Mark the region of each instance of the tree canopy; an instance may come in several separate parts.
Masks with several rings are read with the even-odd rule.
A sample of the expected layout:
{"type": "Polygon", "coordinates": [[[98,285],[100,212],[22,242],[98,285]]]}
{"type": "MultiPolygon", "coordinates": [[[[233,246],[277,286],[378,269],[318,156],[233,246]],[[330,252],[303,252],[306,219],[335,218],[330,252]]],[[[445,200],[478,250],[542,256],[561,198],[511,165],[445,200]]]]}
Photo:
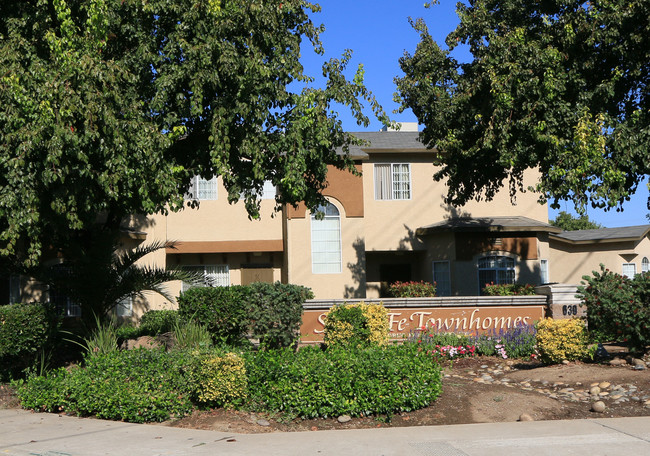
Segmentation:
{"type": "Polygon", "coordinates": [[[603,228],[603,226],[589,219],[587,215],[574,216],[566,211],[560,211],[557,215],[555,219],[549,222],[552,225],[560,228],[566,231],[597,229],[603,228]]]}
{"type": "Polygon", "coordinates": [[[473,199],[491,199],[500,188],[507,185],[511,196],[523,189],[523,171],[529,168],[539,168],[542,180],[533,190],[540,192],[540,202],[550,201],[553,208],[562,200],[572,200],[581,213],[589,203],[594,207],[619,210],[650,170],[650,2],[646,0],[596,0],[592,1],[542,0],[521,2],[516,0],[472,0],[457,7],[460,25],[446,37],[446,48],[434,42],[423,19],[412,21],[421,39],[414,54],[407,53],[399,61],[405,76],[395,79],[402,109],[411,108],[424,126],[423,139],[428,146],[439,149],[442,167],[435,175],[436,180],[449,179],[448,203],[459,205],[473,199]],[[460,44],[467,45],[472,55],[471,62],[458,62],[450,52],[460,44]]]}
{"type": "Polygon", "coordinates": [[[337,147],[345,149],[356,140],[343,131],[333,105],[349,107],[360,124],[368,124],[362,105],[364,99],[379,118],[386,122],[384,112],[364,85],[361,66],[351,81],[343,75],[351,53],[324,63],[325,87],[314,89],[299,60],[306,40],[316,53],[323,53],[318,34],[324,29],[314,24],[308,15],[321,9],[305,0],[37,0],[0,3],[0,149],[0,256],[24,265],[37,264],[46,248],[64,249],[70,243],[88,242],[87,233],[98,228],[115,232],[124,216],[135,213],[148,214],[181,208],[192,176],[221,176],[232,202],[244,194],[250,216],[258,216],[260,191],[266,179],[278,187],[277,204],[303,202],[313,208],[323,201],[320,191],[324,186],[327,165],[353,170],[351,160],[334,152],[337,147]]]}

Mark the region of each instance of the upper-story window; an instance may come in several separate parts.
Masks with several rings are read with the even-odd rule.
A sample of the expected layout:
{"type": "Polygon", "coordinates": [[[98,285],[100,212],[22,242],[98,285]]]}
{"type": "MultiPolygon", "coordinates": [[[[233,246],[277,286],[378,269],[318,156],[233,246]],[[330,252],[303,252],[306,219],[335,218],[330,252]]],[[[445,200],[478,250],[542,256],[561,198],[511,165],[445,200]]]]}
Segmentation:
{"type": "Polygon", "coordinates": [[[311,217],[311,236],[312,272],[316,274],[341,273],[342,267],[341,223],[338,209],[333,204],[329,203],[325,206],[320,206],[317,211],[324,213],[324,217],[319,220],[314,212],[311,217]]]}
{"type": "Polygon", "coordinates": [[[218,200],[217,183],[217,176],[210,179],[205,179],[199,176],[192,177],[190,188],[188,190],[188,194],[191,195],[191,198],[197,200],[218,200]]]}
{"type": "Polygon", "coordinates": [[[479,287],[481,290],[488,284],[514,284],[515,280],[515,262],[513,258],[495,255],[491,255],[478,258],[478,273],[479,287]]]}
{"type": "Polygon", "coordinates": [[[649,272],[650,272],[650,260],[646,257],[645,256],[642,260],[641,265],[641,269],[642,273],[649,272]]]}
{"type": "Polygon", "coordinates": [[[374,164],[375,192],[375,200],[407,200],[411,198],[411,181],[410,164],[404,163],[389,163],[385,164],[374,164]]]}

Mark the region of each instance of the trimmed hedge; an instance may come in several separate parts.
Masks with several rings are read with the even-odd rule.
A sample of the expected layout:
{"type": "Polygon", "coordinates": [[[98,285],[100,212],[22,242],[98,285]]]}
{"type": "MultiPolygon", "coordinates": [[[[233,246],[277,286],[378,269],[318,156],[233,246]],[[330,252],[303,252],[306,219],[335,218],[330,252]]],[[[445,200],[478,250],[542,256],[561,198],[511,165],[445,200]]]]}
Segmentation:
{"type": "Polygon", "coordinates": [[[181,294],[178,299],[180,318],[196,321],[207,328],[219,344],[237,346],[245,342],[247,336],[259,339],[262,348],[276,348],[292,346],[297,342],[301,321],[304,301],[313,297],[312,291],[305,287],[277,282],[276,284],[255,283],[248,286],[212,287],[192,288],[181,294]]]}
{"type": "Polygon", "coordinates": [[[40,303],[32,303],[28,304],[13,304],[0,306],[0,381],[17,376],[23,370],[34,365],[37,358],[45,348],[52,348],[60,325],[60,319],[52,305],[40,303]]]}
{"type": "Polygon", "coordinates": [[[284,413],[288,417],[299,417],[312,418],[319,417],[386,415],[389,420],[394,413],[411,411],[426,407],[441,394],[441,368],[414,344],[406,344],[364,349],[329,349],[324,351],[317,347],[305,347],[297,352],[287,349],[245,354],[249,383],[249,404],[254,409],[284,413]]]}

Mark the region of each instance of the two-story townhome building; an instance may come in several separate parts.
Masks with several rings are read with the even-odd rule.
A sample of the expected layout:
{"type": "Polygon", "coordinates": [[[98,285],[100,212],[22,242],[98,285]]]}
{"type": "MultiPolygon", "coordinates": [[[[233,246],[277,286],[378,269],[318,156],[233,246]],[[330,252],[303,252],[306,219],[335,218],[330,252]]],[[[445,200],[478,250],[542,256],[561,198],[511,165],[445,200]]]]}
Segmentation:
{"type": "MultiPolygon", "coordinates": [[[[177,213],[153,216],[141,221],[138,228],[147,234],[145,242],[157,240],[177,241],[177,248],[159,252],[147,260],[159,265],[187,267],[202,272],[209,283],[216,286],[278,280],[310,287],[317,298],[367,298],[383,296],[387,283],[414,280],[436,281],[439,295],[479,295],[484,284],[522,282],[537,284],[548,281],[549,234],[561,231],[548,224],[547,207],[539,204],[534,193],[519,193],[512,202],[506,190],[489,202],[472,202],[460,208],[445,205],[446,183],[433,181],[437,153],[419,142],[416,126],[406,125],[399,131],[353,133],[368,143],[350,150],[360,176],[332,168],[328,175],[328,185],[324,192],[329,204],[320,208],[325,216],[317,217],[304,206],[288,207],[273,215],[275,188],[267,186],[262,197],[261,220],[249,220],[242,204],[229,205],[220,179],[207,180],[196,178],[191,192],[200,204],[198,209],[187,208],[177,213]]],[[[147,307],[156,308],[168,305],[159,297],[151,296],[147,307]]],[[[526,173],[526,185],[533,185],[539,177],[535,170],[526,173]]],[[[187,284],[171,284],[173,295],[177,295],[187,284]]]]}

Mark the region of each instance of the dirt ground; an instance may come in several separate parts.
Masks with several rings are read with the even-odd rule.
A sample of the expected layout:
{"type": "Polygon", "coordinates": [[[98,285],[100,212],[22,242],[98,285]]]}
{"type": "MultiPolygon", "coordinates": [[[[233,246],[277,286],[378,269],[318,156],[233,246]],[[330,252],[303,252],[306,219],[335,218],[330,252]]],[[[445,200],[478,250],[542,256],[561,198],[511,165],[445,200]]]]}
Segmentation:
{"type": "MultiPolygon", "coordinates": [[[[238,433],[258,433],[360,428],[391,427],[516,421],[520,419],[545,420],[640,416],[650,415],[650,369],[642,369],[625,363],[625,353],[620,353],[614,362],[620,361],[620,365],[610,365],[608,361],[597,363],[572,363],[546,366],[534,361],[503,360],[493,357],[466,358],[458,360],[444,370],[442,394],[431,406],[417,411],[395,415],[389,423],[384,417],[358,417],[342,423],[337,418],[285,421],[282,417],[221,409],[197,412],[180,420],[161,424],[168,426],[202,429],[238,433]],[[592,404],[600,399],[605,405],[605,410],[599,413],[592,411],[592,404]],[[589,394],[596,392],[591,388],[601,388],[600,395],[589,394]]],[[[9,387],[0,385],[0,408],[19,406],[9,387]]]]}

